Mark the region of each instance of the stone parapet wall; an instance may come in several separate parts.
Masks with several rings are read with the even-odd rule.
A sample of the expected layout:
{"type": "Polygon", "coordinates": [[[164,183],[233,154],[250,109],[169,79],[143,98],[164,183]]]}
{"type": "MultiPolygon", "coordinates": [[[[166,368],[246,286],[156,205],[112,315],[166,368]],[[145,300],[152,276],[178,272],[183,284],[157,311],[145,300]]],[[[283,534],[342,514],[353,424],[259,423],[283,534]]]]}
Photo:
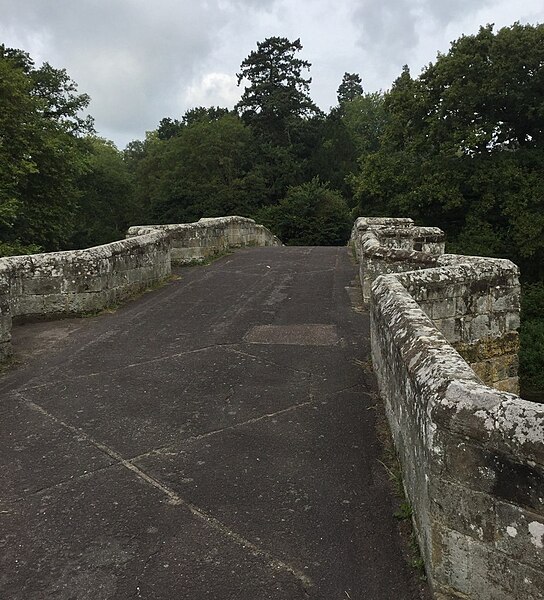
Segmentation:
{"type": "Polygon", "coordinates": [[[203,261],[208,258],[226,251],[231,248],[237,248],[247,246],[282,246],[281,241],[266,228],[251,219],[237,216],[214,218],[204,218],[195,223],[164,225],[135,226],[128,229],[127,237],[135,236],[159,230],[167,233],[171,247],[173,264],[183,264],[196,261],[203,261]]]}
{"type": "Polygon", "coordinates": [[[166,236],[160,233],[154,233],[138,238],[123,240],[87,249],[3,258],[9,266],[10,292],[10,304],[12,317],[22,316],[32,318],[47,315],[65,315],[91,313],[118,302],[148,286],[160,281],[170,274],[169,248],[166,236]]]}
{"type": "Polygon", "coordinates": [[[411,277],[410,288],[416,301],[437,327],[485,383],[503,391],[518,392],[518,362],[519,340],[517,330],[520,324],[520,289],[518,268],[508,260],[452,255],[442,255],[437,262],[442,268],[425,270],[411,277]]]}
{"type": "Polygon", "coordinates": [[[224,217],[215,219],[204,219],[190,224],[131,227],[127,239],[88,249],[0,258],[0,360],[11,354],[11,331],[13,319],[32,319],[93,313],[118,303],[168,277],[172,264],[200,260],[235,247],[282,245],[269,230],[250,219],[239,217],[224,217]]]}
{"type": "Polygon", "coordinates": [[[377,218],[368,218],[360,217],[355,223],[351,236],[351,242],[360,265],[360,277],[364,302],[369,302],[371,285],[376,277],[383,274],[428,268],[437,265],[437,257],[444,253],[445,239],[444,233],[439,228],[423,227],[414,227],[412,219],[377,218]]]}
{"type": "MultiPolygon", "coordinates": [[[[517,267],[509,261],[484,258],[429,254],[429,268],[408,259],[403,273],[399,259],[394,273],[387,270],[390,264],[384,260],[385,274],[378,275],[375,261],[370,272],[362,272],[362,281],[376,275],[369,292],[373,365],[402,467],[405,488],[413,509],[414,520],[429,578],[437,598],[467,598],[481,600],[544,599],[544,407],[485,384],[512,389],[517,386],[517,328],[519,324],[519,288],[517,267]]],[[[366,228],[356,231],[351,241],[358,246],[361,264],[370,264],[364,258],[373,225],[366,222],[366,228]]],[[[371,259],[380,253],[374,243],[370,247],[371,259]]],[[[375,236],[384,253],[392,249],[375,236]]],[[[391,222],[377,224],[377,228],[391,227],[391,222]]],[[[403,219],[401,227],[410,229],[403,219]]]]}
{"type": "Polygon", "coordinates": [[[159,231],[129,240],[123,240],[87,249],[0,258],[0,358],[4,358],[11,353],[11,331],[13,319],[31,319],[85,314],[96,312],[122,301],[134,294],[166,278],[170,273],[170,251],[167,236],[159,231]]]}

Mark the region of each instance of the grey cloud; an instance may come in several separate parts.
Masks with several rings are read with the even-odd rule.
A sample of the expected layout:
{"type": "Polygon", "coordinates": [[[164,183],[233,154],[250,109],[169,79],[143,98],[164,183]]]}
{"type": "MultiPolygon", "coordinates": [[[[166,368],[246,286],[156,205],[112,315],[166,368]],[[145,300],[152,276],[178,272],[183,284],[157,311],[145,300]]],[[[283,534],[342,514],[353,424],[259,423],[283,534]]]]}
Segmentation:
{"type": "Polygon", "coordinates": [[[373,0],[365,0],[354,12],[354,17],[361,27],[360,45],[367,51],[373,48],[380,51],[375,53],[381,61],[388,62],[390,58],[396,58],[410,48],[416,45],[418,40],[415,20],[413,12],[413,3],[408,0],[398,0],[383,2],[377,2],[373,0]]]}
{"type": "Polygon", "coordinates": [[[458,21],[460,16],[475,13],[493,0],[482,0],[478,3],[471,0],[364,0],[353,12],[354,19],[359,25],[361,32],[358,43],[367,53],[371,53],[380,65],[403,64],[407,62],[407,54],[419,44],[425,42],[421,38],[422,32],[434,29],[443,29],[452,22],[458,21]]]}
{"type": "MultiPolygon", "coordinates": [[[[27,39],[34,37],[47,40],[48,53],[47,60],[57,67],[65,67],[70,75],[79,85],[80,90],[89,93],[92,99],[91,111],[101,129],[117,133],[116,137],[141,136],[144,128],[154,128],[161,116],[176,115],[180,107],[176,105],[179,89],[190,84],[199,67],[212,52],[217,35],[230,17],[230,3],[214,0],[203,2],[181,2],[174,0],[163,0],[159,3],[137,0],[119,0],[115,2],[89,0],[45,2],[41,0],[30,0],[16,4],[0,0],[0,9],[3,14],[2,25],[25,33],[27,39]]],[[[245,0],[242,4],[253,5],[252,0],[245,0]]]]}
{"type": "Polygon", "coordinates": [[[493,0],[480,0],[476,2],[473,0],[428,0],[421,2],[422,10],[432,18],[437,25],[445,26],[454,21],[458,20],[460,16],[474,13],[491,4],[493,0]]]}

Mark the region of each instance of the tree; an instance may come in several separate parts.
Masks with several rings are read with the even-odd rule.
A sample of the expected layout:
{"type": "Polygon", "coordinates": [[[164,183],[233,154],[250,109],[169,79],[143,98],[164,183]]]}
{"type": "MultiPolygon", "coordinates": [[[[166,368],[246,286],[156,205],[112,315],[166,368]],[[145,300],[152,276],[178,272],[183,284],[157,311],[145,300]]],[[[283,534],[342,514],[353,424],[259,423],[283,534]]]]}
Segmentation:
{"type": "Polygon", "coordinates": [[[132,164],[135,169],[135,185],[139,202],[148,204],[148,217],[151,222],[165,223],[194,221],[202,217],[222,216],[230,214],[250,215],[261,202],[266,193],[264,181],[258,170],[254,168],[252,133],[236,114],[230,113],[213,120],[197,119],[190,124],[183,126],[178,135],[167,139],[160,139],[155,132],[149,134],[143,148],[132,148],[132,164]]]}
{"type": "Polygon", "coordinates": [[[0,211],[0,229],[4,246],[0,249],[2,254],[10,254],[12,250],[16,253],[25,251],[23,246],[16,248],[19,243],[13,235],[9,235],[22,205],[20,190],[21,184],[28,176],[36,171],[36,165],[32,157],[33,141],[39,132],[38,103],[31,95],[31,82],[15,61],[7,60],[2,54],[3,47],[0,47],[0,211]]]}
{"type": "Polygon", "coordinates": [[[544,276],[544,187],[541,174],[544,169],[544,105],[542,97],[544,86],[544,26],[514,25],[494,33],[492,26],[481,28],[478,34],[462,37],[452,44],[448,54],[441,55],[414,80],[406,67],[384,100],[388,116],[380,148],[362,158],[358,175],[354,178],[355,190],[362,212],[414,217],[423,223],[442,224],[454,249],[469,253],[494,254],[509,257],[522,266],[523,276],[538,279],[544,276]]]}
{"type": "Polygon", "coordinates": [[[388,114],[385,108],[385,99],[383,94],[379,92],[358,95],[352,100],[342,105],[342,120],[349,134],[358,153],[359,157],[378,150],[380,146],[380,141],[386,127],[388,118],[388,114]]]}
{"type": "Polygon", "coordinates": [[[293,143],[297,128],[303,120],[321,113],[308,94],[311,78],[303,78],[302,71],[310,69],[310,63],[294,55],[303,49],[299,39],[292,42],[286,38],[271,37],[257,44],[257,51],[253,51],[242,63],[238,75],[238,86],[245,79],[250,84],[245,88],[241,99],[236,106],[246,124],[250,125],[263,138],[276,144],[287,145],[293,143]]]}
{"type": "Polygon", "coordinates": [[[342,105],[355,99],[363,95],[362,79],[358,74],[345,72],[342,81],[337,91],[337,97],[339,105],[342,105]]]}
{"type": "Polygon", "coordinates": [[[92,131],[92,119],[80,116],[90,99],[84,94],[77,94],[75,84],[63,70],[55,69],[46,63],[37,70],[29,54],[1,45],[0,53],[0,191],[0,236],[3,241],[2,253],[35,251],[38,246],[46,250],[56,250],[68,242],[73,230],[78,197],[77,180],[85,169],[88,147],[82,136],[92,131]]]}
{"type": "Polygon", "coordinates": [[[185,127],[198,122],[208,122],[215,121],[230,113],[229,109],[213,106],[208,108],[200,106],[187,110],[181,120],[168,118],[163,118],[160,122],[157,131],[158,139],[165,140],[180,135],[185,127]]]}
{"type": "Polygon", "coordinates": [[[226,108],[218,107],[220,106],[204,107],[203,106],[192,108],[186,111],[182,118],[182,123],[187,126],[199,122],[209,122],[216,121],[229,114],[230,111],[226,108]]]}
{"type": "Polygon", "coordinates": [[[335,191],[315,177],[310,181],[298,186],[290,187],[285,198],[277,205],[263,208],[256,215],[257,220],[268,227],[285,243],[289,245],[344,245],[349,237],[352,221],[347,204],[339,192],[335,191]]]}
{"type": "Polygon", "coordinates": [[[97,137],[87,138],[91,149],[87,159],[87,168],[78,181],[79,196],[75,229],[70,240],[70,246],[74,248],[83,248],[106,243],[123,238],[129,225],[138,224],[141,213],[135,203],[133,180],[122,154],[113,143],[97,137]]]}
{"type": "Polygon", "coordinates": [[[180,134],[183,129],[184,124],[176,119],[168,118],[170,117],[161,119],[161,120],[157,129],[157,135],[160,140],[166,140],[176,136],[180,134]]]}

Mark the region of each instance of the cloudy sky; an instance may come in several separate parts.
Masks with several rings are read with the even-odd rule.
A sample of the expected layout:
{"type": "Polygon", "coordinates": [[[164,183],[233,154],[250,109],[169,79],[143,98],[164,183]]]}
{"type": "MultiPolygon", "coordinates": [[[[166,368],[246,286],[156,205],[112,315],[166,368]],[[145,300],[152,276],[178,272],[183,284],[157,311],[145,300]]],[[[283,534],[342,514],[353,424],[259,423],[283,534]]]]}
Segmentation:
{"type": "Polygon", "coordinates": [[[358,72],[362,77],[365,91],[387,90],[406,63],[416,76],[423,66],[435,59],[437,51],[447,52],[450,42],[463,34],[476,33],[480,25],[494,22],[497,28],[517,22],[535,24],[544,22],[544,1],[538,0],[0,0],[0,42],[28,51],[38,65],[45,60],[57,68],[66,68],[69,74],[92,99],[89,109],[100,135],[115,141],[121,149],[132,139],[143,139],[147,130],[155,129],[162,117],[169,116],[179,118],[190,107],[201,105],[233,106],[240,94],[235,75],[241,62],[256,46],[256,42],[271,36],[300,38],[304,48],[301,57],[311,61],[311,97],[325,111],[336,103],[336,91],[344,72],[358,72]]]}

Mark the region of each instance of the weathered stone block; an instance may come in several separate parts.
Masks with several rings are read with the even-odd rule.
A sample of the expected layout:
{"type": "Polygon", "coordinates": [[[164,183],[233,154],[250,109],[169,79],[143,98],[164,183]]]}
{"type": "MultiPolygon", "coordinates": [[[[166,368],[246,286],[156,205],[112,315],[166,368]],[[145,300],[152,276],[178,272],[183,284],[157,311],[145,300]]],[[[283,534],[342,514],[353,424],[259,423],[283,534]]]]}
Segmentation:
{"type": "Polygon", "coordinates": [[[486,314],[481,314],[476,316],[471,320],[470,325],[470,341],[476,341],[490,336],[490,317],[486,314]]]}
{"type": "Polygon", "coordinates": [[[470,364],[505,355],[517,355],[519,348],[519,337],[518,333],[514,331],[510,331],[499,337],[489,337],[470,343],[456,343],[455,347],[465,360],[470,364]]]}
{"type": "Polygon", "coordinates": [[[431,305],[431,315],[430,315],[433,320],[438,319],[442,319],[453,318],[456,314],[456,303],[454,298],[446,297],[442,299],[436,299],[431,305]]]}
{"type": "Polygon", "coordinates": [[[101,290],[108,285],[111,275],[105,272],[94,275],[82,275],[76,274],[70,275],[69,272],[64,280],[63,278],[62,286],[59,291],[63,293],[75,293],[96,292],[101,290]]]}
{"type": "Polygon", "coordinates": [[[433,319],[433,321],[438,330],[439,330],[450,343],[456,343],[460,338],[458,327],[456,325],[458,321],[454,318],[447,318],[445,319],[433,319]]]}
{"type": "Polygon", "coordinates": [[[517,286],[513,289],[509,288],[505,289],[501,288],[493,290],[491,297],[491,310],[494,312],[520,311],[520,290],[517,286]]]}
{"type": "Polygon", "coordinates": [[[520,316],[519,312],[514,311],[506,312],[506,330],[511,331],[518,330],[520,325],[520,316]]]}
{"type": "Polygon", "coordinates": [[[45,314],[44,296],[40,295],[25,295],[20,298],[16,306],[16,312],[13,313],[13,316],[19,316],[23,315],[32,317],[45,314]]]}
{"type": "Polygon", "coordinates": [[[497,549],[515,559],[544,572],[544,505],[541,509],[540,514],[526,510],[518,506],[502,502],[497,502],[496,510],[497,516],[497,529],[495,545],[497,549]]]}
{"type": "Polygon", "coordinates": [[[58,293],[56,294],[51,294],[42,296],[43,300],[43,305],[42,314],[57,315],[61,315],[68,312],[67,294],[58,293]]]}
{"type": "Polygon", "coordinates": [[[22,283],[22,293],[30,295],[43,295],[59,293],[60,294],[64,278],[60,277],[45,276],[47,277],[36,277],[29,279],[24,279],[22,283]]]}
{"type": "Polygon", "coordinates": [[[467,438],[442,432],[440,439],[443,450],[445,463],[444,476],[449,480],[461,486],[465,486],[477,492],[491,494],[497,481],[497,467],[492,456],[486,451],[470,442],[467,438]]]}
{"type": "Polygon", "coordinates": [[[494,357],[480,362],[470,362],[471,366],[483,382],[488,385],[494,387],[497,382],[517,377],[519,361],[517,353],[513,354],[494,357]]]}
{"type": "Polygon", "coordinates": [[[492,310],[492,303],[491,298],[488,292],[473,297],[472,305],[472,309],[475,314],[484,315],[488,315],[492,310]]]}
{"type": "Polygon", "coordinates": [[[490,494],[497,498],[528,509],[538,511],[543,509],[542,500],[544,496],[544,474],[541,468],[520,463],[505,455],[476,446],[472,443],[459,438],[451,437],[451,442],[445,449],[445,457],[447,478],[461,485],[465,485],[473,490],[490,494]]]}
{"type": "Polygon", "coordinates": [[[491,547],[472,538],[446,528],[436,529],[434,541],[435,550],[434,559],[434,570],[437,590],[442,593],[457,593],[471,599],[511,600],[519,598],[526,600],[542,600],[542,591],[544,587],[544,572],[512,559],[491,547]]]}
{"type": "Polygon", "coordinates": [[[491,495],[475,491],[462,485],[451,482],[447,480],[436,478],[432,483],[430,487],[431,508],[433,517],[451,529],[483,542],[494,542],[496,537],[497,522],[496,505],[495,501],[491,495]]]}
{"type": "Polygon", "coordinates": [[[506,379],[497,381],[493,383],[493,387],[498,390],[514,394],[519,395],[520,389],[519,381],[519,377],[515,376],[506,379]]]}

